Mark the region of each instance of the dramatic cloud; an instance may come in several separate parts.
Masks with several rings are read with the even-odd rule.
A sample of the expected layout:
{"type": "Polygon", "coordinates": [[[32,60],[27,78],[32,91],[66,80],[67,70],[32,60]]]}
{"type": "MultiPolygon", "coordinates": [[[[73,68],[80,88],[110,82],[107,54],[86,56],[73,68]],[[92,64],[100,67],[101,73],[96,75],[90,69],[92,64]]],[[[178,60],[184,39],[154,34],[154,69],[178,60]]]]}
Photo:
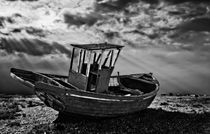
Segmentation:
{"type": "Polygon", "coordinates": [[[179,29],[182,31],[180,32],[193,31],[199,32],[201,31],[205,31],[210,32],[210,25],[209,27],[210,22],[210,18],[196,18],[198,19],[194,19],[190,21],[189,21],[178,26],[177,25],[177,29],[179,29]]]}
{"type": "MultiPolygon", "coordinates": [[[[46,31],[42,30],[44,29],[38,28],[30,27],[27,27],[23,28],[27,33],[33,35],[41,37],[45,37],[46,35],[46,31]]],[[[14,32],[14,31],[13,30],[13,32],[14,32]]]]}
{"type": "Polygon", "coordinates": [[[35,39],[27,39],[25,38],[17,40],[16,39],[8,38],[4,38],[0,39],[2,40],[0,44],[0,49],[4,50],[8,53],[14,53],[16,52],[25,53],[29,55],[36,56],[43,56],[48,54],[59,53],[66,54],[69,58],[71,55],[71,51],[62,45],[58,43],[53,43],[51,44],[47,42],[41,40],[35,39]]]}
{"type": "Polygon", "coordinates": [[[63,14],[64,18],[64,22],[68,24],[68,26],[74,25],[78,26],[85,25],[91,26],[93,25],[99,20],[103,18],[102,15],[99,14],[94,12],[88,12],[84,13],[83,11],[83,13],[79,12],[74,12],[68,11],[63,14]]]}
{"type": "MultiPolygon", "coordinates": [[[[172,4],[177,4],[187,2],[193,2],[197,3],[204,2],[209,2],[209,0],[163,0],[172,4]]],[[[151,1],[153,0],[149,0],[151,1]]],[[[161,0],[159,0],[159,1],[160,1],[161,0]]]]}
{"type": "Polygon", "coordinates": [[[9,1],[33,1],[31,2],[35,1],[39,1],[37,0],[6,0],[9,1]]]}
{"type": "Polygon", "coordinates": [[[14,14],[13,14],[10,16],[0,16],[0,27],[4,27],[5,23],[11,23],[11,24],[15,23],[15,18],[20,17],[22,17],[20,14],[16,13],[14,14]]]}
{"type": "Polygon", "coordinates": [[[96,6],[96,10],[109,11],[118,11],[122,10],[129,4],[135,3],[139,1],[140,0],[97,0],[96,6]]]}

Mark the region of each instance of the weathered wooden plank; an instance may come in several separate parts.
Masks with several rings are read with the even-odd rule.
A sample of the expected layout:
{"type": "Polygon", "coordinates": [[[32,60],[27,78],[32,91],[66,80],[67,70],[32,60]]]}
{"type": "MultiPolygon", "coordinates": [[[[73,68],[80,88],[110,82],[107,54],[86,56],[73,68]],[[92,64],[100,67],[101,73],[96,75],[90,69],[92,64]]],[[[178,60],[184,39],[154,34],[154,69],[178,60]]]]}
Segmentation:
{"type": "Polygon", "coordinates": [[[72,70],[69,72],[69,77],[68,82],[80,89],[83,90],[87,89],[86,88],[87,82],[87,77],[85,75],[75,72],[72,70]]]}
{"type": "Polygon", "coordinates": [[[99,93],[109,90],[108,89],[109,82],[110,78],[109,80],[113,67],[112,69],[106,68],[108,69],[103,68],[99,71],[98,84],[97,82],[96,92],[99,93]]]}
{"type": "Polygon", "coordinates": [[[147,100],[140,102],[136,103],[132,103],[128,105],[119,105],[121,106],[113,105],[98,105],[94,104],[94,106],[93,106],[86,104],[80,102],[82,101],[76,101],[72,100],[73,102],[68,106],[67,104],[67,111],[65,112],[76,113],[80,113],[85,115],[89,115],[104,116],[111,115],[124,114],[139,111],[146,108],[151,102],[154,98],[154,97],[147,100]]]}

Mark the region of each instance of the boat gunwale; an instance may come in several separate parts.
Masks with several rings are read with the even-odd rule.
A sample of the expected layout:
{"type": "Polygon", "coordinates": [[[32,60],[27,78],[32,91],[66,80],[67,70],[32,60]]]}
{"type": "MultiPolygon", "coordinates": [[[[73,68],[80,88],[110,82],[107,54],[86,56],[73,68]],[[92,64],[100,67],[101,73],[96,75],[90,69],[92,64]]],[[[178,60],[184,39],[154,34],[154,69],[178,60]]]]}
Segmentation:
{"type": "Polygon", "coordinates": [[[38,88],[38,89],[42,89],[47,88],[51,90],[58,89],[59,91],[59,88],[67,90],[66,91],[66,96],[70,96],[72,95],[70,94],[75,94],[71,97],[81,96],[79,97],[82,98],[89,99],[85,97],[91,97],[95,98],[94,97],[106,99],[116,99],[116,100],[118,99],[123,101],[124,100],[136,100],[143,99],[143,100],[148,97],[149,98],[156,95],[159,89],[159,87],[156,83],[156,89],[153,91],[149,93],[147,93],[140,95],[125,96],[121,95],[117,95],[107,94],[91,92],[82,90],[76,90],[68,88],[63,88],[52,85],[49,85],[43,82],[36,82],[35,85],[35,89],[38,88]],[[68,95],[69,93],[70,95],[68,95]],[[52,89],[53,88],[55,89],[52,89]],[[77,96],[74,96],[75,95],[77,96]]]}
{"type": "MultiPolygon", "coordinates": [[[[44,78],[46,78],[50,81],[56,83],[54,84],[58,84],[56,85],[60,87],[65,87],[58,82],[52,78],[40,73],[30,71],[24,70],[20,70],[22,71],[26,71],[26,72],[40,76],[44,78]]],[[[33,84],[32,82],[25,80],[19,76],[17,75],[13,72],[11,72],[10,75],[11,77],[17,79],[21,82],[27,83],[27,84],[32,86],[30,87],[35,87],[35,83],[33,84]]]]}

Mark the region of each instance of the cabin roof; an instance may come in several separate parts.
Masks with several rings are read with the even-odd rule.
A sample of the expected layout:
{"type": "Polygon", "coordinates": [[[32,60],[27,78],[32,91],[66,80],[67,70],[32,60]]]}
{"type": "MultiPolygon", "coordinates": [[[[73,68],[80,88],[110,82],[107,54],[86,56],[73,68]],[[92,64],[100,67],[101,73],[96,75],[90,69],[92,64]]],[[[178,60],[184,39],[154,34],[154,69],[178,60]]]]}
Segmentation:
{"type": "Polygon", "coordinates": [[[71,44],[72,46],[77,48],[89,50],[99,50],[114,49],[121,49],[123,46],[124,48],[124,46],[112,44],[106,43],[100,43],[98,44],[71,44]]]}

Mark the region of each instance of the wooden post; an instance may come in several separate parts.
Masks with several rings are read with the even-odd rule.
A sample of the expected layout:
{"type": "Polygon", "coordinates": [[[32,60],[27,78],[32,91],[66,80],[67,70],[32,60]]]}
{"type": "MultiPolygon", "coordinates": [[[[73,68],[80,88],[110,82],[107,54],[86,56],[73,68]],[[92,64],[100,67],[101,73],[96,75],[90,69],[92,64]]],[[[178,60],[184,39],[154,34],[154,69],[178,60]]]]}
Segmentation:
{"type": "Polygon", "coordinates": [[[79,58],[78,63],[78,73],[80,73],[81,60],[82,56],[82,51],[84,50],[80,50],[79,58]]]}
{"type": "Polygon", "coordinates": [[[109,67],[111,68],[112,64],[113,56],[113,50],[111,50],[111,54],[110,63],[109,67]]]}
{"type": "Polygon", "coordinates": [[[96,63],[99,64],[99,62],[98,62],[101,56],[101,54],[100,52],[96,60],[96,63]]]}
{"type": "Polygon", "coordinates": [[[108,54],[107,55],[107,56],[104,61],[103,66],[105,66],[108,59],[109,59],[109,55],[111,54],[111,49],[108,54]]]}
{"type": "Polygon", "coordinates": [[[113,65],[114,67],[119,56],[120,51],[122,50],[120,49],[118,49],[118,52],[113,65]]]}
{"type": "Polygon", "coordinates": [[[72,71],[73,62],[74,56],[75,48],[73,48],[71,58],[70,67],[69,72],[72,71]]]}
{"type": "Polygon", "coordinates": [[[86,50],[84,50],[83,57],[82,65],[85,61],[86,50]]]}
{"type": "Polygon", "coordinates": [[[96,53],[95,51],[94,56],[93,62],[96,62],[96,53]]]}
{"type": "Polygon", "coordinates": [[[102,66],[102,62],[104,50],[102,50],[101,53],[101,57],[99,63],[99,68],[100,70],[102,66]]]}

